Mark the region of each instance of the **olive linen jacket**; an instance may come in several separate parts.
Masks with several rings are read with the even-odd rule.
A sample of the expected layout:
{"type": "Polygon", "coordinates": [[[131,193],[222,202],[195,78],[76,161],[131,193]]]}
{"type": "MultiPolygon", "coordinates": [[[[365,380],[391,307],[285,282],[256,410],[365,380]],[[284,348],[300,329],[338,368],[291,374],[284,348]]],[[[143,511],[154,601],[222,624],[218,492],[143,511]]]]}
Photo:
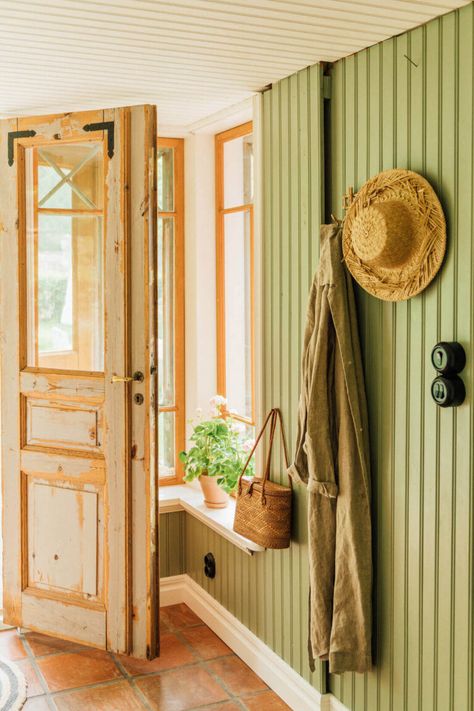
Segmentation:
{"type": "Polygon", "coordinates": [[[351,278],[343,262],[341,241],[342,231],[339,223],[321,226],[321,251],[319,268],[311,287],[304,340],[301,390],[296,451],[289,473],[295,481],[305,484],[308,490],[309,559],[310,565],[310,662],[314,666],[314,659],[329,660],[330,671],[337,674],[346,671],[364,672],[371,667],[372,577],[368,420],[355,302],[351,278]]]}

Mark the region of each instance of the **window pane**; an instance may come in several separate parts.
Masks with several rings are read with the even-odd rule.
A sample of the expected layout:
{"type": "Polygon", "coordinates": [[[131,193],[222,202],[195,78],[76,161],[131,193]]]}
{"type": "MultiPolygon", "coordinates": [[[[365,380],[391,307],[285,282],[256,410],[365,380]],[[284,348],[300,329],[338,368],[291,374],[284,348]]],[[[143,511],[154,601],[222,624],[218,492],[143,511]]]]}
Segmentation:
{"type": "Polygon", "coordinates": [[[158,222],[158,326],[159,348],[159,402],[161,406],[174,405],[174,275],[174,217],[160,218],[158,222]]]}
{"type": "Polygon", "coordinates": [[[223,155],[224,173],[224,208],[228,208],[246,204],[253,203],[253,137],[252,134],[228,141],[224,143],[223,155]]]}
{"type": "Polygon", "coordinates": [[[252,399],[251,306],[251,250],[250,211],[231,213],[224,216],[225,282],[225,291],[226,393],[229,408],[246,417],[252,418],[252,399]]]}
{"type": "Polygon", "coordinates": [[[158,149],[158,210],[164,212],[174,212],[174,148],[163,147],[158,149]]]}
{"type": "MultiPolygon", "coordinates": [[[[26,158],[27,178],[27,211],[26,230],[27,252],[27,364],[31,366],[72,370],[103,371],[103,323],[104,319],[103,296],[103,217],[95,208],[90,212],[83,199],[102,201],[102,189],[95,184],[99,178],[103,179],[102,162],[88,161],[91,183],[86,179],[84,159],[86,151],[77,152],[79,170],[71,180],[78,181],[73,189],[64,184],[51,194],[63,179],[53,180],[50,167],[40,164],[42,148],[28,149],[26,158]],[[61,210],[71,210],[70,214],[54,212],[58,208],[49,206],[49,201],[61,202],[61,210]],[[47,198],[48,208],[39,207],[40,194],[47,198]],[[76,201],[82,203],[79,212],[75,212],[76,201]],[[75,190],[84,196],[77,195],[75,190]]],[[[52,153],[49,158],[59,170],[69,173],[75,169],[71,162],[75,146],[70,144],[67,151],[52,153]],[[65,168],[66,156],[69,162],[65,168]]],[[[87,144],[89,154],[100,155],[103,146],[87,144]]]]}
{"type": "Polygon", "coordinates": [[[72,322],[73,318],[73,266],[72,243],[72,217],[58,217],[40,214],[38,222],[38,281],[37,285],[38,293],[38,351],[40,359],[44,354],[62,351],[72,352],[73,348],[72,322]]]}
{"type": "Polygon", "coordinates": [[[163,412],[159,414],[159,470],[160,478],[174,477],[175,473],[175,412],[163,412]]]}
{"type": "Polygon", "coordinates": [[[38,169],[37,186],[38,208],[49,208],[101,209],[103,200],[103,159],[102,144],[85,142],[77,144],[61,144],[37,148],[38,169]]]}

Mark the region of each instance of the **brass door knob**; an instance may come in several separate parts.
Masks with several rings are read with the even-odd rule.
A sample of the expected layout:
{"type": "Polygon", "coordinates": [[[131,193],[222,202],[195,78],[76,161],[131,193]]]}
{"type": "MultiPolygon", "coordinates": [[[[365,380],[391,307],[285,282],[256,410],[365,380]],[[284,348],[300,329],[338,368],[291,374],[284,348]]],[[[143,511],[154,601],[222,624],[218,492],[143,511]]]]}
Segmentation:
{"type": "Polygon", "coordinates": [[[123,376],[113,375],[111,379],[111,383],[122,382],[144,382],[144,374],[140,371],[135,371],[132,377],[128,376],[123,376]]]}
{"type": "Polygon", "coordinates": [[[113,375],[111,379],[112,384],[113,383],[122,382],[129,382],[133,381],[133,378],[129,376],[123,376],[113,375]]]}

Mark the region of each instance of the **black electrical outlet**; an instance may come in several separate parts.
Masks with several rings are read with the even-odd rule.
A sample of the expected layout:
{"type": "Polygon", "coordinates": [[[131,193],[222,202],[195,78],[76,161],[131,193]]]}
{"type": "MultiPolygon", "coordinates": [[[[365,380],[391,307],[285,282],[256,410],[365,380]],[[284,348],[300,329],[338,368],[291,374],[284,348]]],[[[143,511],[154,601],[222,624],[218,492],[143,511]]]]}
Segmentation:
{"type": "Polygon", "coordinates": [[[216,574],[216,564],[214,556],[210,551],[204,557],[204,572],[205,576],[211,579],[215,578],[216,574]]]}

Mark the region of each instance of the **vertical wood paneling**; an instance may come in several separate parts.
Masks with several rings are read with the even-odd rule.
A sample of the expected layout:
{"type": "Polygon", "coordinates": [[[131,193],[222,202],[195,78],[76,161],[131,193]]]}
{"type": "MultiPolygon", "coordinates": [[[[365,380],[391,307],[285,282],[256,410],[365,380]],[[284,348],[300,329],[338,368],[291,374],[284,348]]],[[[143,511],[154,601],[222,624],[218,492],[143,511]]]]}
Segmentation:
{"type": "MultiPolygon", "coordinates": [[[[278,83],[263,95],[263,247],[264,269],[263,297],[264,305],[264,410],[277,405],[282,409],[288,439],[292,449],[296,435],[298,402],[300,386],[300,363],[307,299],[318,256],[323,191],[322,182],[322,121],[321,68],[315,65],[278,83]]],[[[308,604],[308,569],[305,490],[298,488],[295,495],[293,543],[288,551],[268,551],[251,558],[192,518],[187,516],[186,537],[187,572],[241,620],[305,678],[322,691],[325,687],[325,675],[321,664],[313,675],[309,669],[307,652],[308,604]],[[216,557],[218,573],[215,581],[209,581],[202,576],[202,556],[211,549],[216,557]]],[[[285,482],[282,454],[276,451],[273,464],[273,479],[285,482]]]]}
{"type": "MultiPolygon", "coordinates": [[[[439,435],[439,411],[433,408],[430,396],[425,389],[425,405],[424,432],[420,434],[423,451],[424,484],[422,504],[421,521],[423,534],[422,543],[423,560],[421,569],[423,585],[421,592],[423,604],[421,619],[421,638],[420,642],[421,674],[420,682],[421,704],[423,711],[435,708],[436,688],[436,675],[435,671],[437,636],[437,625],[435,619],[435,612],[438,602],[438,590],[436,584],[437,557],[438,553],[439,481],[438,449],[439,435]]],[[[427,150],[428,146],[437,146],[440,133],[439,108],[440,96],[440,75],[441,55],[439,51],[441,28],[439,21],[428,25],[425,29],[424,93],[426,106],[426,112],[423,130],[424,167],[426,177],[434,184],[439,184],[439,150],[427,150]]],[[[440,279],[424,293],[424,330],[426,344],[436,341],[439,333],[438,312],[440,297],[440,279]]],[[[425,378],[425,388],[429,383],[429,367],[425,360],[428,372],[425,378]]]]}
{"type": "MultiPolygon", "coordinates": [[[[448,221],[448,253],[441,274],[425,292],[407,303],[392,304],[377,301],[358,289],[357,294],[366,375],[372,445],[375,584],[374,596],[376,665],[368,675],[329,676],[329,689],[352,711],[473,711],[473,456],[470,387],[473,366],[468,351],[474,336],[473,302],[474,282],[473,218],[474,164],[473,115],[474,13],[472,5],[336,63],[332,69],[331,132],[331,200],[334,214],[341,216],[341,198],[348,184],[357,187],[380,170],[404,166],[426,175],[443,201],[448,221]],[[434,375],[430,362],[431,347],[440,339],[457,339],[467,347],[468,363],[464,375],[469,397],[460,409],[441,411],[433,405],[428,388],[434,375]]],[[[276,84],[263,98],[264,313],[265,406],[280,405],[292,444],[295,436],[301,350],[307,294],[318,256],[318,229],[322,213],[321,70],[314,66],[276,84]]],[[[325,669],[320,665],[315,675],[308,673],[306,644],[308,575],[305,491],[296,490],[294,538],[290,552],[270,552],[250,558],[191,517],[186,518],[186,561],[188,573],[320,690],[325,691],[325,669]],[[202,573],[202,556],[213,549],[219,565],[216,581],[208,581],[202,573]]],[[[281,468],[276,458],[273,475],[278,479],[281,468]]],[[[162,544],[168,533],[162,529],[162,544]]]]}
{"type": "Polygon", "coordinates": [[[440,275],[426,291],[408,302],[382,304],[358,288],[357,294],[369,403],[372,445],[376,622],[375,629],[377,667],[364,677],[349,674],[330,678],[330,689],[352,711],[452,711],[473,709],[473,587],[472,583],[473,533],[473,434],[469,386],[473,379],[471,358],[463,375],[468,391],[467,402],[459,409],[437,410],[428,391],[434,374],[430,361],[431,347],[439,340],[460,340],[468,350],[473,337],[473,228],[472,217],[473,171],[473,5],[339,62],[333,67],[333,108],[332,113],[333,211],[340,216],[340,198],[349,184],[356,188],[381,169],[406,166],[427,176],[441,198],[448,220],[448,253],[440,275]]]}
{"type": "MultiPolygon", "coordinates": [[[[456,101],[458,108],[457,123],[458,127],[456,159],[457,177],[456,195],[457,231],[463,238],[456,241],[457,270],[456,279],[457,305],[455,317],[456,336],[467,349],[473,341],[473,325],[472,302],[474,283],[472,235],[473,215],[472,197],[474,158],[473,123],[473,62],[474,58],[473,41],[474,13],[471,6],[471,13],[460,13],[458,17],[457,86],[456,101]]],[[[455,528],[455,554],[453,576],[455,581],[454,600],[455,618],[453,622],[453,651],[462,650],[466,668],[472,672],[466,676],[464,664],[454,663],[453,682],[454,693],[453,708],[474,709],[473,688],[473,619],[472,615],[473,593],[473,569],[472,565],[474,545],[472,535],[473,531],[472,486],[472,447],[461,445],[455,450],[455,465],[457,474],[456,491],[456,519],[465,522],[465,526],[455,528]]],[[[471,407],[466,406],[457,412],[457,443],[472,442],[472,418],[471,407]]],[[[472,383],[472,358],[468,358],[465,379],[472,383]]]]}
{"type": "MultiPolygon", "coordinates": [[[[410,599],[410,604],[406,603],[405,609],[406,631],[406,681],[404,689],[407,707],[416,708],[420,706],[420,675],[421,671],[420,640],[420,614],[422,607],[422,583],[421,574],[423,553],[421,543],[421,531],[424,473],[422,458],[424,392],[427,385],[424,370],[424,358],[426,347],[423,330],[419,328],[411,328],[410,357],[408,364],[410,393],[409,406],[410,416],[407,420],[410,424],[407,434],[410,445],[407,454],[408,485],[406,518],[407,530],[406,565],[407,569],[406,592],[410,599]],[[418,434],[413,437],[413,431],[418,434]]],[[[409,38],[409,55],[422,71],[413,72],[408,67],[408,98],[410,107],[408,120],[409,142],[409,167],[424,173],[423,123],[425,119],[424,106],[424,46],[424,28],[418,28],[409,38]]],[[[410,302],[411,323],[422,323],[425,305],[425,294],[410,302]]]]}
{"type": "MultiPolygon", "coordinates": [[[[369,135],[367,151],[367,173],[373,175],[381,169],[382,158],[380,151],[383,125],[379,102],[375,100],[369,89],[370,85],[380,86],[382,76],[383,58],[380,45],[368,50],[366,84],[367,82],[368,118],[367,130],[369,135]]],[[[367,371],[372,373],[372,378],[367,390],[380,390],[384,382],[382,369],[383,361],[375,349],[369,347],[369,333],[367,329],[363,340],[367,371]]],[[[375,300],[366,300],[364,307],[364,323],[372,323],[378,342],[382,343],[381,333],[382,315],[382,302],[375,300]]],[[[370,431],[371,441],[377,444],[377,448],[372,451],[372,467],[376,466],[374,453],[379,451],[382,434],[380,423],[377,413],[370,412],[370,431]]],[[[363,708],[377,708],[379,703],[378,690],[379,685],[375,683],[369,684],[367,675],[364,680],[366,685],[366,703],[363,708]]],[[[378,608],[383,604],[379,592],[382,585],[382,575],[377,575],[377,566],[374,572],[374,589],[379,593],[374,595],[373,601],[376,620],[378,608]]],[[[378,532],[381,528],[381,519],[382,511],[373,517],[373,537],[375,542],[379,540],[378,532]]],[[[372,486],[372,495],[374,500],[378,500],[381,483],[373,479],[372,486]]],[[[374,638],[378,637],[378,631],[376,623],[374,629],[374,638]]],[[[381,671],[377,668],[374,674],[379,675],[381,671]]]]}
{"type": "Polygon", "coordinates": [[[165,577],[183,574],[186,572],[185,557],[185,524],[186,520],[184,512],[173,512],[160,515],[160,577],[165,577]]]}

